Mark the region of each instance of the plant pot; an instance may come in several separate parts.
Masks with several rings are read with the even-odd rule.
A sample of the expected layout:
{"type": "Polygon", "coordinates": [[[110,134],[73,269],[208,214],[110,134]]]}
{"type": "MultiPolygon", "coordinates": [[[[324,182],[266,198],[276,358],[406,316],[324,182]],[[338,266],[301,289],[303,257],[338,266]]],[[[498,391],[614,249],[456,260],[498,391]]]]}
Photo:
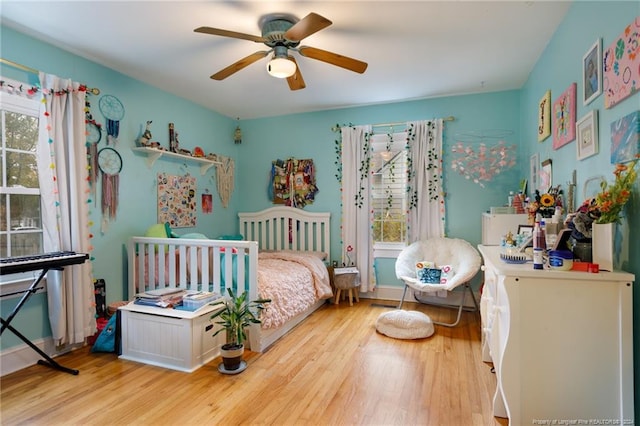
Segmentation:
{"type": "Polygon", "coordinates": [[[223,369],[219,369],[223,372],[235,372],[241,368],[243,355],[244,351],[244,345],[226,344],[221,347],[221,355],[223,362],[223,369]]]}

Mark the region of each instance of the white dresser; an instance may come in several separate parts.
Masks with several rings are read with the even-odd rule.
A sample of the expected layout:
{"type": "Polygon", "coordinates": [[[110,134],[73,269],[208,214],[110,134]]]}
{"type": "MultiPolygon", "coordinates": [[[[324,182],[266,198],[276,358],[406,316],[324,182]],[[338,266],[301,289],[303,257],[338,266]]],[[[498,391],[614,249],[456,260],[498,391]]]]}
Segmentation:
{"type": "Polygon", "coordinates": [[[544,270],[533,270],[532,264],[508,264],[499,259],[500,248],[479,245],[484,261],[485,280],[481,300],[483,360],[494,364],[497,381],[493,402],[494,416],[508,417],[511,425],[552,424],[634,424],[633,347],[633,326],[632,295],[634,275],[622,272],[603,272],[595,274],[584,272],[544,270]]]}

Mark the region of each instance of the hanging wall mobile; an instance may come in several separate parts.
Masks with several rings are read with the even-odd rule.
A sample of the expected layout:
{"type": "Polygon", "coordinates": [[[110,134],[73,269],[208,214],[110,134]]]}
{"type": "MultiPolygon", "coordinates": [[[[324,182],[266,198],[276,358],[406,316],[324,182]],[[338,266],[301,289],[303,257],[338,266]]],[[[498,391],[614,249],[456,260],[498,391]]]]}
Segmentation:
{"type": "Polygon", "coordinates": [[[123,105],[118,98],[112,95],[105,95],[100,98],[99,107],[106,121],[107,133],[107,145],[114,145],[117,143],[117,139],[119,135],[119,131],[120,121],[124,118],[125,110],[123,105]]]}
{"type": "Polygon", "coordinates": [[[116,150],[110,147],[104,147],[98,153],[98,163],[102,176],[102,210],[103,218],[115,219],[118,205],[119,181],[119,174],[122,169],[123,163],[121,156],[116,150]]]}

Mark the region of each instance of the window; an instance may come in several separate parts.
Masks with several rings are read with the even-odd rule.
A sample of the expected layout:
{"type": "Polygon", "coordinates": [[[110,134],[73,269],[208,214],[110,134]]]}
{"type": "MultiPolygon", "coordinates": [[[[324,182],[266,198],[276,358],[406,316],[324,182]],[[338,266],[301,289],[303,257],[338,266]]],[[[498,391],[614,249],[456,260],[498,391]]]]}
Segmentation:
{"type": "Polygon", "coordinates": [[[37,165],[38,124],[39,102],[22,96],[1,92],[0,97],[0,131],[2,138],[0,150],[1,157],[0,208],[0,257],[24,256],[43,252],[43,238],[40,196],[37,165]]]}
{"type": "Polygon", "coordinates": [[[375,257],[393,257],[406,245],[407,237],[407,165],[406,132],[371,136],[371,146],[372,150],[371,165],[372,176],[371,201],[373,212],[373,223],[372,227],[375,257]]]}

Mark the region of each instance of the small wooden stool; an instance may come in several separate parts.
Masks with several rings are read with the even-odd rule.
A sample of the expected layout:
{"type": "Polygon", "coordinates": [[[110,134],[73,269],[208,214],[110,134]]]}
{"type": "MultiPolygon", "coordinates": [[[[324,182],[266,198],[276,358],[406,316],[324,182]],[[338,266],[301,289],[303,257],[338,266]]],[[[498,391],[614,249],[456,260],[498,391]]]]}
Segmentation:
{"type": "Polygon", "coordinates": [[[341,294],[346,295],[348,289],[349,304],[353,307],[353,299],[355,296],[356,302],[359,302],[359,296],[360,278],[358,269],[354,267],[346,267],[342,268],[333,268],[333,281],[336,291],[336,295],[334,305],[339,303],[341,294]]]}

